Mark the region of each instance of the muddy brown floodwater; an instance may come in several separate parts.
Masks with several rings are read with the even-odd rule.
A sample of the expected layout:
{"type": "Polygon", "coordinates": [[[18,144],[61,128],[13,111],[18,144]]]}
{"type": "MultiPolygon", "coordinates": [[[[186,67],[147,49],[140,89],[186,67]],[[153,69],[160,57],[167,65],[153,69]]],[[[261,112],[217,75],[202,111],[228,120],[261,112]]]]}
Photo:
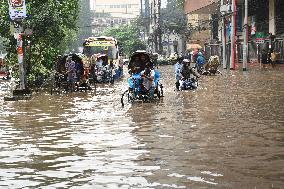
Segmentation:
{"type": "Polygon", "coordinates": [[[172,65],[160,67],[161,75],[161,80],[164,85],[165,97],[159,102],[140,104],[128,104],[122,109],[120,102],[120,94],[127,88],[125,79],[112,86],[99,86],[96,93],[77,93],[61,95],[50,95],[46,93],[35,94],[31,101],[4,102],[3,97],[7,88],[7,83],[1,82],[0,113],[0,188],[32,188],[39,189],[59,188],[82,189],[125,189],[210,188],[230,189],[243,188],[261,189],[274,188],[284,188],[284,68],[263,70],[251,69],[247,72],[237,71],[223,71],[223,75],[207,77],[203,77],[199,82],[199,87],[196,91],[180,92],[174,92],[174,78],[172,65]]]}

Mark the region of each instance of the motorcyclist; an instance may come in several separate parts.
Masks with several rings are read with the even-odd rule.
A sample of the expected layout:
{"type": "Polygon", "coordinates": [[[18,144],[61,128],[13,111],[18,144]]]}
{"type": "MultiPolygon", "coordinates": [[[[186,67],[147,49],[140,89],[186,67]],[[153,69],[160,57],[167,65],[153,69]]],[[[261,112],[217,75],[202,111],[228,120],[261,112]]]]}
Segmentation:
{"type": "Polygon", "coordinates": [[[181,77],[179,85],[179,89],[183,88],[185,84],[185,82],[189,80],[191,78],[191,74],[192,74],[198,78],[201,76],[193,70],[190,66],[189,63],[191,62],[187,59],[185,59],[182,61],[181,72],[180,70],[181,76],[181,77]]]}

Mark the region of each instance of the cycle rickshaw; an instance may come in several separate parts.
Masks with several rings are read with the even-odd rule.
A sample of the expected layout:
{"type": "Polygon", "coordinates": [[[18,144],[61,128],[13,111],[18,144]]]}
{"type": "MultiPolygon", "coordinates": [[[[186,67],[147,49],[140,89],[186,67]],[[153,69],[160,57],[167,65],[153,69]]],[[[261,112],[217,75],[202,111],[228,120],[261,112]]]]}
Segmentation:
{"type": "Polygon", "coordinates": [[[55,71],[53,76],[52,83],[51,94],[56,93],[69,92],[80,91],[85,90],[83,91],[91,90],[91,88],[89,82],[89,71],[90,67],[88,59],[85,55],[81,54],[67,54],[62,57],[58,57],[58,59],[55,66],[55,71]]]}
{"type": "Polygon", "coordinates": [[[130,76],[127,80],[128,85],[128,89],[122,94],[121,101],[123,107],[126,101],[127,102],[131,103],[136,101],[149,102],[154,100],[163,97],[163,85],[159,82],[160,76],[160,72],[154,67],[153,62],[150,55],[145,51],[137,51],[132,54],[128,67],[128,72],[130,76]]]}

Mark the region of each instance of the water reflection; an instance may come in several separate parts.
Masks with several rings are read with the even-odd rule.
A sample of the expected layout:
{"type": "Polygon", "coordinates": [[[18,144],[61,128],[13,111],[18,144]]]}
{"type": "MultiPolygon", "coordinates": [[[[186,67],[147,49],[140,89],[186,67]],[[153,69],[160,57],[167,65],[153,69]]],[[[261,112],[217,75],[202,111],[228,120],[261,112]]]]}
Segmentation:
{"type": "MultiPolygon", "coordinates": [[[[113,86],[100,86],[96,93],[78,93],[62,95],[36,94],[31,101],[5,102],[0,97],[0,188],[121,188],[247,188],[280,188],[284,184],[282,177],[284,171],[279,165],[283,165],[283,127],[284,77],[282,69],[268,70],[251,70],[247,73],[227,71],[221,76],[205,77],[201,79],[199,89],[195,91],[181,92],[174,92],[173,68],[169,66],[160,67],[162,74],[162,82],[165,86],[165,96],[163,100],[153,103],[127,105],[122,109],[120,102],[120,95],[125,88],[125,80],[113,86]]],[[[1,83],[1,95],[5,95],[5,84],[1,83]]]]}

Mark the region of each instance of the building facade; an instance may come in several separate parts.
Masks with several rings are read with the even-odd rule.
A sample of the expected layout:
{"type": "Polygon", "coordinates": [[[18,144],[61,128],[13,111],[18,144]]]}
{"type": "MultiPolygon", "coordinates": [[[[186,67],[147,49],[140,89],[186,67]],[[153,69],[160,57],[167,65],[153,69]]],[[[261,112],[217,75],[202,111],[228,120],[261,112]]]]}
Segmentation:
{"type": "Polygon", "coordinates": [[[97,13],[109,13],[112,17],[127,18],[136,18],[140,13],[140,9],[141,5],[140,4],[140,0],[92,0],[91,3],[91,10],[93,10],[97,13]]]}
{"type": "MultiPolygon", "coordinates": [[[[202,14],[206,12],[210,14],[212,22],[216,20],[219,22],[214,25],[218,27],[216,38],[216,29],[213,35],[211,31],[210,39],[207,40],[207,51],[209,56],[216,54],[222,57],[222,50],[221,40],[226,40],[226,59],[229,63],[232,52],[236,54],[235,58],[237,62],[241,62],[243,58],[244,32],[246,27],[244,23],[245,15],[245,0],[200,0],[202,1],[186,0],[185,12],[190,15],[195,14],[202,14]],[[233,52],[230,46],[232,38],[236,44],[236,46],[233,52]],[[236,3],[235,11],[232,10],[232,2],[236,3]],[[234,11],[236,13],[234,21],[232,15],[234,11]],[[232,28],[232,23],[234,22],[235,27],[232,28]],[[232,31],[236,31],[234,37],[234,32],[232,35],[232,31]],[[225,34],[222,35],[223,29],[225,34]],[[222,18],[224,18],[224,22],[222,22],[222,18]],[[222,1],[223,5],[220,5],[222,1]]],[[[248,57],[250,61],[259,61],[261,49],[272,50],[276,50],[279,54],[279,58],[282,62],[284,58],[283,37],[284,39],[284,22],[282,21],[284,18],[284,0],[248,0],[248,26],[247,24],[248,32],[248,57]]]]}
{"type": "Polygon", "coordinates": [[[91,10],[95,13],[95,17],[92,24],[93,26],[93,34],[95,35],[99,35],[104,31],[106,27],[110,27],[122,25],[130,24],[132,20],[138,17],[141,13],[141,7],[140,0],[91,0],[90,4],[91,8],[91,10]]]}
{"type": "Polygon", "coordinates": [[[195,47],[199,46],[204,47],[205,43],[206,43],[211,40],[218,40],[218,24],[218,20],[216,20],[216,14],[218,14],[217,7],[218,9],[218,1],[208,0],[198,0],[200,1],[192,0],[185,0],[185,5],[184,10],[188,20],[188,24],[191,30],[190,35],[187,40],[187,50],[191,50],[195,47]]]}

